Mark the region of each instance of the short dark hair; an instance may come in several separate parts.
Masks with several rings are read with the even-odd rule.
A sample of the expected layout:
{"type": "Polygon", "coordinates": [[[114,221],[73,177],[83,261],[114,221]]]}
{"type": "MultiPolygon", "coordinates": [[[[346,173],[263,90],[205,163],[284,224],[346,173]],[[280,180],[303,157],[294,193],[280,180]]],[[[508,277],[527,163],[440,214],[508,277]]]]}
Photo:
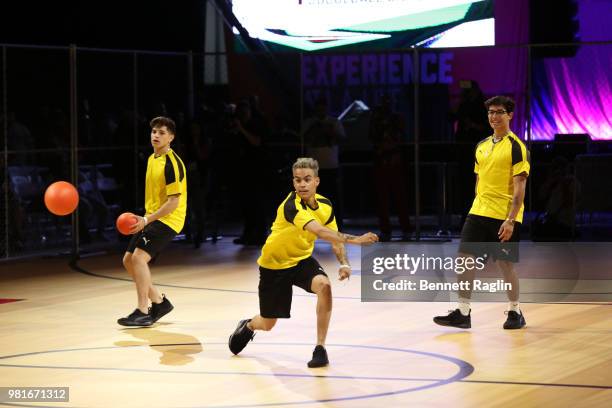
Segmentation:
{"type": "Polygon", "coordinates": [[[176,135],[176,126],[175,122],[171,119],[167,117],[161,116],[153,118],[150,122],[150,126],[152,129],[155,128],[159,128],[163,126],[165,126],[169,132],[173,134],[174,135],[176,135]]]}
{"type": "Polygon", "coordinates": [[[515,107],[515,103],[513,99],[509,97],[501,95],[503,96],[495,96],[487,100],[486,100],[484,104],[487,110],[488,110],[490,106],[495,105],[500,106],[504,106],[504,107],[508,114],[514,112],[515,107]]]}

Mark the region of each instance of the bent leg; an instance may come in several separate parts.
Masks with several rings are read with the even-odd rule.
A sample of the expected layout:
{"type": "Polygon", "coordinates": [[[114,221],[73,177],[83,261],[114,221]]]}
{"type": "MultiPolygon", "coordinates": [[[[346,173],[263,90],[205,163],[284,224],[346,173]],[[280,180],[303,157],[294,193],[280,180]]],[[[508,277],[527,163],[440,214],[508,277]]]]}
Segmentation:
{"type": "Polygon", "coordinates": [[[324,346],[330,322],[332,309],[332,293],[329,279],[324,275],[317,275],[312,280],[311,289],[317,296],[317,307],[316,311],[317,315],[317,345],[321,345],[324,346]]]}

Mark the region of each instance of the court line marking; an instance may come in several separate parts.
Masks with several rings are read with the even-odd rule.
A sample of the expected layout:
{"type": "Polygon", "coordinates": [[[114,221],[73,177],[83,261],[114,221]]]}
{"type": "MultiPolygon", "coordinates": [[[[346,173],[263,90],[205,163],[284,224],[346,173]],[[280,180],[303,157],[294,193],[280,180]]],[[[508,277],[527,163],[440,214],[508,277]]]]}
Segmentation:
{"type": "MultiPolygon", "coordinates": [[[[456,374],[445,379],[404,379],[404,381],[426,381],[431,380],[431,384],[427,384],[415,387],[383,392],[346,397],[332,398],[286,402],[239,405],[224,405],[204,406],[208,408],[237,408],[297,405],[302,405],[331,402],[370,399],[413,392],[441,386],[452,383],[467,377],[473,373],[474,367],[469,363],[456,358],[434,353],[414,350],[368,345],[336,344],[328,344],[327,347],[340,347],[357,348],[415,354],[449,362],[457,366],[458,370],[456,374]]],[[[144,347],[161,346],[165,344],[153,345],[144,345],[112,346],[52,350],[24,353],[6,356],[0,356],[0,360],[4,360],[32,355],[56,353],[75,351],[83,351],[119,349],[134,347],[144,347]]],[[[257,345],[282,346],[313,346],[309,343],[259,343],[253,343],[257,345]]],[[[274,373],[244,373],[243,375],[269,375],[273,377],[293,376],[290,374],[286,375],[274,373]]],[[[105,370],[130,371],[138,369],[102,368],[93,370],[105,370]]],[[[24,368],[44,369],[46,366],[36,366],[20,365],[24,368]]],[[[304,377],[317,378],[325,378],[329,376],[313,375],[309,376],[304,373],[304,377]]],[[[203,345],[226,345],[226,343],[212,342],[203,345]]],[[[91,370],[87,367],[73,367],[69,369],[76,369],[91,370]]],[[[10,367],[15,365],[0,363],[0,367],[10,367]]],[[[358,377],[347,376],[340,379],[358,379],[358,377]]],[[[202,343],[184,343],[184,345],[197,345],[202,343]]],[[[174,343],[167,346],[175,346],[180,344],[174,343]]],[[[170,371],[163,371],[168,373],[177,374],[170,371]]],[[[190,372],[195,374],[203,374],[197,372],[190,372]]],[[[217,374],[215,371],[209,374],[217,374]]],[[[229,373],[236,376],[236,373],[229,373]]],[[[189,374],[189,372],[179,372],[189,374]]],[[[391,381],[396,379],[387,379],[391,381]]]]}
{"type": "MultiPolygon", "coordinates": [[[[349,347],[411,353],[428,356],[451,362],[459,367],[459,372],[454,376],[447,379],[376,377],[358,377],[346,376],[270,373],[220,372],[196,372],[190,371],[108,368],[36,366],[4,364],[0,363],[0,367],[68,369],[130,371],[178,374],[238,375],[246,375],[280,377],[313,378],[356,379],[379,381],[403,381],[434,382],[425,386],[369,395],[318,400],[242,405],[204,406],[208,408],[250,408],[285,405],[301,405],[361,399],[368,399],[391,395],[403,394],[453,383],[470,383],[531,386],[554,387],[564,387],[612,390],[612,386],[605,386],[585,384],[564,384],[529,382],[498,381],[488,380],[464,379],[473,373],[474,367],[470,364],[462,360],[438,354],[413,350],[392,348],[379,346],[339,344],[329,344],[328,347],[349,347]]],[[[6,356],[0,356],[0,360],[40,354],[58,353],[63,352],[114,349],[122,349],[134,347],[168,347],[186,345],[203,345],[198,343],[172,343],[118,346],[66,349],[44,351],[24,353],[6,356]]],[[[265,343],[254,343],[254,345],[295,346],[312,346],[308,343],[265,343]]],[[[41,407],[41,405],[30,405],[3,403],[9,406],[34,407],[41,407]]],[[[214,342],[203,344],[214,345],[225,345],[225,343],[214,342]]]]}
{"type": "Polygon", "coordinates": [[[502,385],[516,385],[537,386],[560,387],[588,388],[591,389],[612,389],[612,386],[584,384],[549,383],[530,382],[508,381],[481,380],[480,380],[459,380],[456,382],[467,383],[497,384],[502,385]]]}
{"type": "Polygon", "coordinates": [[[439,382],[443,380],[438,378],[418,378],[396,377],[380,377],[329,375],[292,374],[286,373],[262,373],[252,372],[254,373],[235,371],[195,371],[165,370],[126,368],[107,367],[69,366],[36,365],[20,364],[0,364],[0,367],[15,368],[52,369],[65,370],[80,370],[103,371],[136,372],[145,373],[168,374],[205,375],[228,375],[245,376],[268,377],[303,378],[318,379],[322,378],[356,380],[383,381],[414,382],[439,382]]]}

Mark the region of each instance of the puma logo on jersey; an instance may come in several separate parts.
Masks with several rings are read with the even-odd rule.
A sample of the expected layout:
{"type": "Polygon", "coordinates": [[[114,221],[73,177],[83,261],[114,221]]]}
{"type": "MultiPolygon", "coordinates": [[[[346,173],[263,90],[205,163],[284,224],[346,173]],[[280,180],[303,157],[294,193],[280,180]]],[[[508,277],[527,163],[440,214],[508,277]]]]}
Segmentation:
{"type": "Polygon", "coordinates": [[[143,236],[142,238],[146,246],[148,243],[149,241],[150,243],[150,240],[143,236]]]}

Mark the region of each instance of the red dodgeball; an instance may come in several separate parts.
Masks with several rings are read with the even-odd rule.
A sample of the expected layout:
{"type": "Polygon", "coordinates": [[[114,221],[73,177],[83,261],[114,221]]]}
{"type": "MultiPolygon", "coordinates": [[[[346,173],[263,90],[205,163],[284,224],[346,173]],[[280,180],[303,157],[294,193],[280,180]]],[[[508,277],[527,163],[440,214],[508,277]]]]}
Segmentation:
{"type": "Polygon", "coordinates": [[[79,201],[79,195],[77,190],[71,183],[63,181],[59,181],[51,184],[45,191],[44,198],[45,205],[50,212],[58,216],[62,216],[70,214],[77,208],[79,201]]]}

